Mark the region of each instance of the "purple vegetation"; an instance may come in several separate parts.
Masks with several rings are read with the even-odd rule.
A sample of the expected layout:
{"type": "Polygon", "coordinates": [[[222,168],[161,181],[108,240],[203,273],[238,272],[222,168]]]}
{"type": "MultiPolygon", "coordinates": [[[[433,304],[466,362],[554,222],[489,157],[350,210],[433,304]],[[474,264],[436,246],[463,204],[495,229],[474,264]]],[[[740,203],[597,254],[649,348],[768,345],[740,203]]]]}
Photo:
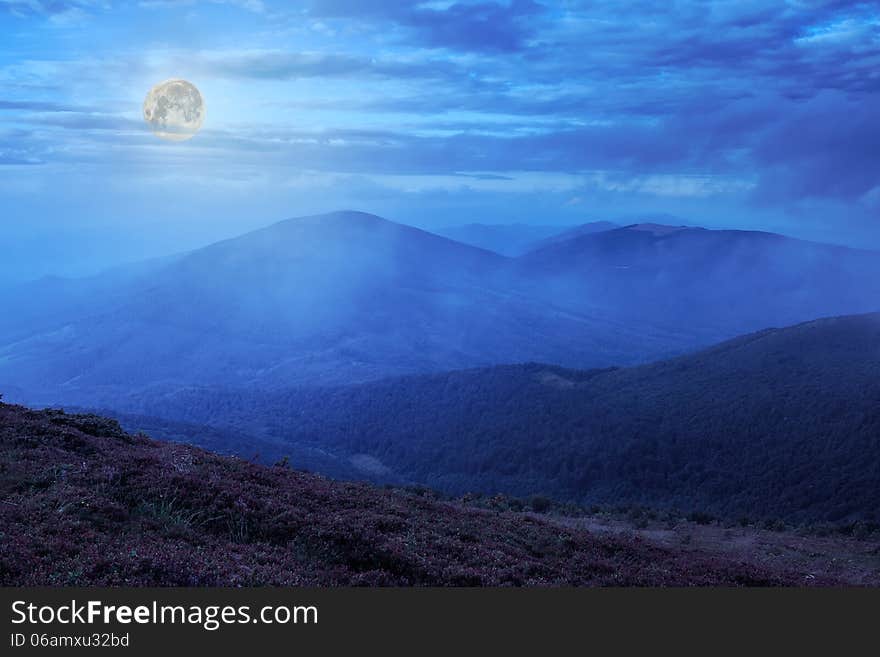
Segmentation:
{"type": "Polygon", "coordinates": [[[185,446],[126,434],[113,419],[0,405],[0,585],[252,586],[257,585],[447,585],[451,586],[544,585],[802,585],[800,575],[766,570],[752,565],[652,546],[638,539],[595,535],[522,513],[474,508],[406,491],[339,482],[281,467],[267,467],[185,446]]]}

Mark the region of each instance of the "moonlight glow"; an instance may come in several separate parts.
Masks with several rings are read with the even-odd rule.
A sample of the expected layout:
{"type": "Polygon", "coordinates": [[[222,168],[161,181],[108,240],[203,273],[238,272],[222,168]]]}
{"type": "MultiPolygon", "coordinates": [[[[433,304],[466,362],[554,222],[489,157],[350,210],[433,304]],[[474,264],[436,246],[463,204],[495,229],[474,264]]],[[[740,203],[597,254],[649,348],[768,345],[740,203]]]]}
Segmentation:
{"type": "Polygon", "coordinates": [[[143,106],[144,119],[156,135],[166,140],[181,141],[189,139],[195,135],[203,124],[205,113],[205,106],[199,90],[187,80],[173,79],[155,85],[146,96],[143,106]]]}

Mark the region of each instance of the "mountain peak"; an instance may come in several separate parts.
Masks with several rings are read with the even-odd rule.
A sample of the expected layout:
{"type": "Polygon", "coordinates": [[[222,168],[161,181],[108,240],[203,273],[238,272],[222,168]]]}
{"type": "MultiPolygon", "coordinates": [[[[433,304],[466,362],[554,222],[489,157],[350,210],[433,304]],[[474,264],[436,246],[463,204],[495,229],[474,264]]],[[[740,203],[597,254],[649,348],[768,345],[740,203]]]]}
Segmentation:
{"type": "Polygon", "coordinates": [[[294,217],[282,220],[268,226],[262,230],[275,230],[295,227],[302,228],[306,227],[345,228],[359,227],[363,228],[383,226],[400,226],[394,222],[366,212],[351,210],[341,210],[332,212],[294,217]]]}
{"type": "Polygon", "coordinates": [[[342,222],[368,224],[387,223],[395,223],[373,214],[361,211],[351,210],[340,210],[331,212],[297,217],[286,220],[280,223],[291,222],[327,222],[325,223],[342,222]]]}
{"type": "Polygon", "coordinates": [[[630,225],[624,227],[623,230],[632,231],[646,232],[656,236],[664,236],[687,230],[693,230],[689,227],[685,226],[675,226],[652,223],[639,223],[630,225]]]}

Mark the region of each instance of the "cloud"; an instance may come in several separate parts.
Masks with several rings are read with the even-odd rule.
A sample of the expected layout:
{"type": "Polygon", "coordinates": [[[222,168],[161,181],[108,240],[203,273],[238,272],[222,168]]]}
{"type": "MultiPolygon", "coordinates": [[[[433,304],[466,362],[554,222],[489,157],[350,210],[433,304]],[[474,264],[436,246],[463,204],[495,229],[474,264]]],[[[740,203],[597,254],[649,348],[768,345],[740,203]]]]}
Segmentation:
{"type": "Polygon", "coordinates": [[[0,12],[5,12],[20,18],[38,16],[46,18],[54,24],[61,26],[77,22],[86,16],[88,10],[102,5],[98,0],[0,0],[0,12]]]}
{"type": "MultiPolygon", "coordinates": [[[[137,4],[141,7],[148,9],[177,9],[198,4],[197,0],[142,0],[137,4]]],[[[266,12],[266,4],[261,0],[208,0],[209,3],[219,5],[226,5],[240,8],[251,12],[260,14],[266,12]]]]}
{"type": "Polygon", "coordinates": [[[876,119],[880,114],[880,98],[872,97],[853,104],[844,94],[829,92],[799,105],[786,118],[775,123],[755,146],[755,159],[764,172],[759,190],[759,199],[769,202],[784,202],[790,199],[828,198],[854,201],[870,195],[880,182],[880,128],[876,119]]]}
{"type": "Polygon", "coordinates": [[[489,2],[474,4],[456,3],[445,9],[414,9],[401,17],[402,23],[414,29],[425,45],[472,51],[505,52],[516,52],[524,49],[528,41],[536,32],[532,23],[542,11],[542,6],[528,0],[516,0],[507,6],[489,2]]]}
{"type": "Polygon", "coordinates": [[[239,52],[214,52],[187,56],[187,65],[203,71],[207,74],[223,78],[286,80],[301,78],[370,77],[401,79],[415,78],[430,79],[450,76],[455,67],[444,61],[407,61],[403,59],[385,59],[343,54],[310,52],[259,51],[239,52]]]}
{"type": "Polygon", "coordinates": [[[0,100],[0,110],[27,110],[45,112],[69,112],[82,111],[82,107],[46,101],[41,101],[23,100],[19,101],[9,100],[0,100]]]}
{"type": "Polygon", "coordinates": [[[507,3],[497,2],[470,2],[432,3],[407,1],[393,2],[380,2],[368,0],[319,0],[309,5],[309,15],[320,18],[354,18],[396,25],[406,29],[407,39],[423,46],[474,52],[509,53],[521,51],[536,33],[536,21],[544,10],[543,6],[531,0],[513,0],[507,3]]]}
{"type": "Polygon", "coordinates": [[[29,159],[18,155],[0,152],[0,166],[12,165],[17,166],[28,166],[41,164],[40,160],[29,159]]]}

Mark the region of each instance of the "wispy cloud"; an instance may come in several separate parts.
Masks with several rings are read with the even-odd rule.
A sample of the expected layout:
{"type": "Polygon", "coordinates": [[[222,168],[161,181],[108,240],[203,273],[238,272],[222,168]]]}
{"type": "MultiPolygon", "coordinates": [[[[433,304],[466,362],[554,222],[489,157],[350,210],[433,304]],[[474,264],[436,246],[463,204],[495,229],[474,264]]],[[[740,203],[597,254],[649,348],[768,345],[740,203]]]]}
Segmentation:
{"type": "MultiPolygon", "coordinates": [[[[198,0],[139,0],[138,5],[146,9],[157,9],[161,10],[176,9],[187,6],[197,6],[198,0]]],[[[220,5],[224,5],[241,8],[254,13],[264,13],[266,10],[266,4],[261,0],[206,0],[210,3],[220,5]]]]}
{"type": "Polygon", "coordinates": [[[100,0],[0,0],[0,12],[5,12],[19,18],[24,18],[36,16],[45,18],[58,25],[73,23],[85,17],[88,11],[105,5],[100,0]]]}
{"type": "Polygon", "coordinates": [[[451,76],[458,67],[441,60],[407,60],[403,58],[380,58],[331,53],[310,52],[258,51],[245,52],[239,51],[191,54],[187,56],[189,66],[212,76],[246,79],[288,80],[305,77],[311,78],[362,77],[366,76],[399,79],[419,78],[432,79],[451,76]]]}
{"type": "Polygon", "coordinates": [[[325,19],[345,19],[371,22],[386,26],[392,24],[405,28],[405,38],[424,46],[472,52],[505,53],[522,51],[537,32],[537,21],[546,8],[532,0],[436,3],[410,1],[386,2],[346,0],[317,0],[308,4],[308,15],[325,19]]]}

